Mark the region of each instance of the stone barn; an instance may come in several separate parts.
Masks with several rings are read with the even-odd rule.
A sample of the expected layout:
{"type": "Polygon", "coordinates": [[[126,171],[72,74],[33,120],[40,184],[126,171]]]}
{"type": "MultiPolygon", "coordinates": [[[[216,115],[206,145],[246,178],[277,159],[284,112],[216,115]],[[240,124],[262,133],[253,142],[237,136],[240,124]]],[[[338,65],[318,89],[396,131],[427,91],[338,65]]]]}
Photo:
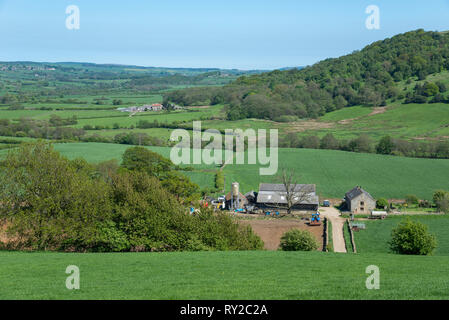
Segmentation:
{"type": "MultiPolygon", "coordinates": [[[[287,204],[287,194],[285,185],[281,184],[274,184],[262,183],[259,187],[259,191],[257,195],[257,207],[264,209],[271,209],[286,208],[287,204]]],[[[295,184],[293,192],[294,196],[293,199],[294,205],[291,209],[298,210],[307,210],[314,211],[318,210],[319,202],[318,196],[316,194],[316,186],[313,184],[295,184]]]]}
{"type": "Polygon", "coordinates": [[[346,193],[345,197],[345,201],[347,208],[351,213],[356,214],[370,214],[372,210],[376,209],[376,201],[369,193],[364,190],[359,186],[358,186],[346,193]]]}

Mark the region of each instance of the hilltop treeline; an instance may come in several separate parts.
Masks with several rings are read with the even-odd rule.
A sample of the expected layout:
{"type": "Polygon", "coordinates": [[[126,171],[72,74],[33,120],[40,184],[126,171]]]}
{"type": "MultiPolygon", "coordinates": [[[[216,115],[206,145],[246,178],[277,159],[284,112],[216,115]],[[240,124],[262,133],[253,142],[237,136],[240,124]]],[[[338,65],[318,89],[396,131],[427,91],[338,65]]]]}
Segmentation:
{"type": "MultiPolygon", "coordinates": [[[[248,118],[256,118],[278,120],[283,116],[303,118],[308,117],[313,118],[335,110],[354,105],[381,106],[386,105],[386,100],[406,99],[405,95],[397,88],[397,83],[411,79],[424,80],[427,75],[438,73],[449,68],[449,34],[416,30],[374,43],[361,50],[339,58],[328,59],[300,70],[275,71],[256,75],[240,77],[234,82],[222,88],[199,88],[174,91],[165,94],[165,100],[179,104],[186,105],[223,103],[227,105],[227,115],[229,120],[248,118]]],[[[426,97],[439,94],[433,85],[423,89],[417,87],[414,95],[407,97],[409,103],[415,96],[426,97]]],[[[440,101],[446,101],[444,94],[435,98],[440,101]]]]}
{"type": "Polygon", "coordinates": [[[5,160],[0,163],[0,225],[7,227],[7,240],[2,236],[0,247],[11,249],[109,252],[114,251],[246,250],[262,249],[264,243],[252,231],[250,227],[241,227],[229,215],[215,214],[209,209],[202,209],[191,216],[186,206],[198,196],[198,187],[177,171],[171,161],[142,147],[131,148],[126,151],[121,166],[115,160],[93,165],[82,159],[69,160],[63,157],[50,146],[43,143],[23,145],[9,153],[5,160]]]}

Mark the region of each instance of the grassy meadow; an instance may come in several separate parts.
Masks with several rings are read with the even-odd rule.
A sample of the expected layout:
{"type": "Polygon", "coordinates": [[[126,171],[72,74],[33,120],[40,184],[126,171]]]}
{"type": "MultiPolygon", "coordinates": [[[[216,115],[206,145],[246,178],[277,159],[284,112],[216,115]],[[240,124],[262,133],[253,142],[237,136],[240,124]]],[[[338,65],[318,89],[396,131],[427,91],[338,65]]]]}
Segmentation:
{"type": "MultiPolygon", "coordinates": [[[[378,221],[360,221],[366,224],[366,230],[361,230],[354,233],[357,251],[359,253],[389,253],[389,247],[388,242],[391,238],[391,230],[395,227],[402,221],[407,218],[403,216],[389,216],[387,219],[378,221]]],[[[449,215],[417,215],[415,216],[407,216],[411,219],[419,221],[428,226],[429,232],[435,235],[437,240],[437,248],[433,254],[437,256],[449,256],[449,215]]]]}
{"type": "Polygon", "coordinates": [[[104,254],[0,252],[0,299],[222,299],[355,299],[449,299],[449,279],[446,274],[449,256],[422,257],[381,254],[346,254],[315,252],[247,251],[243,252],[189,252],[167,253],[120,253],[104,254]],[[68,290],[65,286],[66,277],[65,270],[68,265],[77,265],[80,270],[80,290],[68,290]],[[366,267],[374,264],[380,268],[380,290],[366,290],[365,283],[368,276],[365,272],[366,267]]]}

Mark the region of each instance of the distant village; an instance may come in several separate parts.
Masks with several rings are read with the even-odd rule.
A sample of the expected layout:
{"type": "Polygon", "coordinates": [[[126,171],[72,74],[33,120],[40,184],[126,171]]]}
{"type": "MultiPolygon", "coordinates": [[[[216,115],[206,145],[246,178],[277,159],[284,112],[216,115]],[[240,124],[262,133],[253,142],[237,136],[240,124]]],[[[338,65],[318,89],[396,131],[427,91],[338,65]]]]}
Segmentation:
{"type": "MultiPolygon", "coordinates": [[[[133,113],[142,112],[152,112],[161,111],[165,109],[163,105],[159,103],[155,103],[155,104],[139,106],[133,106],[125,108],[118,108],[117,110],[121,111],[122,112],[129,112],[133,113]]],[[[175,105],[172,105],[171,108],[173,110],[179,110],[184,109],[183,107],[175,105]]]]}

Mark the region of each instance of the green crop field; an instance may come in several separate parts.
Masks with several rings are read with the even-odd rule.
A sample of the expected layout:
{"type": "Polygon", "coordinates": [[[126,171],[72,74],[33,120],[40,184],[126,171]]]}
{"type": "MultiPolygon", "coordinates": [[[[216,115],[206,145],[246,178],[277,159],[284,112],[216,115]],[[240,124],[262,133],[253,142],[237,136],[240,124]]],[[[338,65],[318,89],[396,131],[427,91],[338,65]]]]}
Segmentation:
{"type": "Polygon", "coordinates": [[[446,272],[449,261],[448,256],[419,257],[382,254],[344,254],[313,252],[247,251],[243,252],[190,252],[168,253],[118,253],[104,254],[0,252],[0,299],[256,299],[433,299],[449,299],[449,279],[446,272]],[[65,270],[68,265],[77,265],[80,270],[80,290],[68,290],[65,286],[66,277],[65,270]],[[380,290],[367,290],[364,284],[368,275],[365,271],[368,265],[377,265],[380,270],[380,290]]]}
{"type": "MultiPolygon", "coordinates": [[[[356,153],[328,150],[294,149],[279,149],[279,168],[286,168],[293,171],[299,176],[302,183],[309,183],[316,184],[318,194],[327,197],[342,198],[346,192],[355,186],[360,185],[375,197],[398,198],[403,198],[408,194],[414,194],[423,199],[431,199],[433,192],[438,189],[449,189],[449,181],[446,176],[449,171],[449,160],[421,159],[356,153]]],[[[245,192],[252,190],[258,190],[258,184],[262,182],[276,182],[276,177],[259,175],[259,165],[227,165],[224,170],[227,181],[238,181],[245,192]]]]}
{"type": "MultiPolygon", "coordinates": [[[[402,216],[389,216],[387,219],[378,221],[363,221],[366,226],[366,230],[361,230],[354,233],[357,251],[359,253],[389,253],[389,247],[388,242],[391,238],[391,230],[406,218],[402,216]]],[[[433,215],[423,216],[419,216],[407,216],[411,219],[416,220],[421,222],[429,227],[429,231],[435,235],[438,243],[437,248],[434,254],[439,255],[449,256],[449,215],[433,215]]]]}

